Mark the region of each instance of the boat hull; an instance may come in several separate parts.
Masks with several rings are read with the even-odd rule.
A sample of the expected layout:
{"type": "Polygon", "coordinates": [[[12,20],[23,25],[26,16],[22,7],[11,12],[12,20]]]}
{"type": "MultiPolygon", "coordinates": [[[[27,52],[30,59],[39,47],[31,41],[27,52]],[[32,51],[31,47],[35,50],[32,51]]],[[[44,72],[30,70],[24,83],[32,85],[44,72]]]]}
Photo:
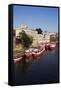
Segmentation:
{"type": "Polygon", "coordinates": [[[34,51],[33,54],[34,56],[38,56],[43,52],[44,52],[45,49],[42,50],[42,51],[35,53],[34,51]]]}
{"type": "Polygon", "coordinates": [[[20,61],[22,58],[22,56],[15,56],[13,60],[14,60],[14,62],[20,61]]]}

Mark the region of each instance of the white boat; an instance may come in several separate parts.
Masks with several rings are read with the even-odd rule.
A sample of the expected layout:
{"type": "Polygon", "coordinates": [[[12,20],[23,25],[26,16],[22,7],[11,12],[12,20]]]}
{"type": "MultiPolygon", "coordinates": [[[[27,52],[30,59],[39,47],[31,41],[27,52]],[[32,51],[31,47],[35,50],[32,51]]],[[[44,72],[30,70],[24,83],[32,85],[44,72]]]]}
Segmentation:
{"type": "Polygon", "coordinates": [[[37,56],[41,54],[45,49],[42,49],[44,50],[37,52],[39,51],[33,52],[34,56],[37,56]]]}
{"type": "Polygon", "coordinates": [[[55,48],[56,46],[56,44],[50,44],[50,48],[55,48]]]}
{"type": "Polygon", "coordinates": [[[17,58],[12,59],[15,61],[13,62],[15,62],[19,61],[23,58],[21,57],[17,58]]]}

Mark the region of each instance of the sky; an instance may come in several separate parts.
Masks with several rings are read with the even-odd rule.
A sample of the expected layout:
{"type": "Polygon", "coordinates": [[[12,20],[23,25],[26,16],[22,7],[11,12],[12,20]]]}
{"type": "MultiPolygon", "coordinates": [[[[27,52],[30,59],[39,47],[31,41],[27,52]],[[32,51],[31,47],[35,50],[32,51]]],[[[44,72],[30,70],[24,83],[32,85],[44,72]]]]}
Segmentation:
{"type": "Polygon", "coordinates": [[[33,29],[34,28],[40,28],[44,31],[54,32],[58,32],[58,8],[44,7],[38,7],[24,6],[20,6],[14,5],[13,10],[13,26],[15,30],[18,26],[19,28],[22,23],[26,23],[28,26],[28,27],[33,29]]]}

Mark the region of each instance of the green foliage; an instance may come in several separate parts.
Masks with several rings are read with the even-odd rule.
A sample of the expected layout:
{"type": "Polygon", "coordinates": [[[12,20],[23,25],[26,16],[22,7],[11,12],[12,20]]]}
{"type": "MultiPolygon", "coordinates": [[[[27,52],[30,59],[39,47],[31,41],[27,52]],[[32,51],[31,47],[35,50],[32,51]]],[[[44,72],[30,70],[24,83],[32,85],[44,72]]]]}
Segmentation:
{"type": "Polygon", "coordinates": [[[42,34],[42,32],[43,32],[41,28],[38,28],[35,30],[39,33],[37,34],[42,34]]]}
{"type": "Polygon", "coordinates": [[[20,32],[18,37],[21,42],[19,43],[21,43],[23,47],[30,48],[28,47],[32,44],[33,40],[33,37],[26,34],[25,31],[21,31],[23,32],[20,32]]]}
{"type": "Polygon", "coordinates": [[[24,51],[22,50],[16,50],[15,53],[17,54],[24,55],[24,51]]]}

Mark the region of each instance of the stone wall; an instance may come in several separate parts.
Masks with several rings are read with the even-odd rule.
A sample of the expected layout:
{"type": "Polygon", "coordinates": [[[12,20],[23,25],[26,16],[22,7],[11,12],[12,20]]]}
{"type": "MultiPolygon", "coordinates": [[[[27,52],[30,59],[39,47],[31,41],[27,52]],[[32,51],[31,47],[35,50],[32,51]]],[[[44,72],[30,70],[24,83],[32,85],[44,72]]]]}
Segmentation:
{"type": "Polygon", "coordinates": [[[43,34],[38,34],[36,30],[32,29],[31,29],[25,24],[23,25],[22,23],[20,27],[16,29],[16,38],[18,36],[20,32],[22,32],[23,29],[26,33],[27,34],[33,37],[33,44],[31,45],[38,45],[42,43],[46,43],[50,42],[50,36],[52,33],[45,31],[43,31],[43,34]]]}

